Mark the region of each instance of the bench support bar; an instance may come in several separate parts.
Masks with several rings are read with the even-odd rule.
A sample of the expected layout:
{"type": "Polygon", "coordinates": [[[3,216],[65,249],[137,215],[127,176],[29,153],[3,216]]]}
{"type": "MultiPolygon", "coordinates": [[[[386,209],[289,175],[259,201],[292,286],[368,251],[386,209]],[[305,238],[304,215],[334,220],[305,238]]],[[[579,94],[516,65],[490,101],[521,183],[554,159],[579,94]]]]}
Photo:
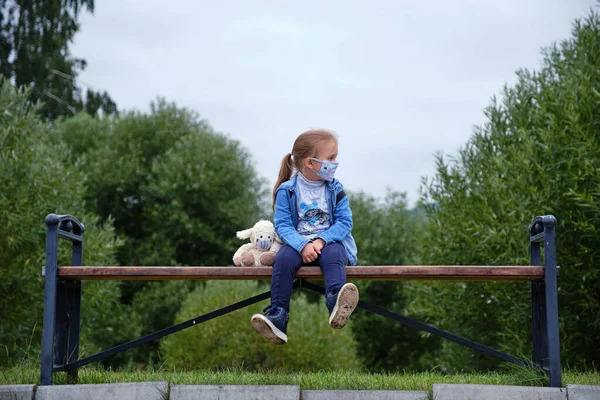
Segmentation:
{"type": "Polygon", "coordinates": [[[556,262],[555,227],[556,221],[555,217],[549,215],[535,218],[529,227],[530,235],[530,265],[535,266],[544,265],[544,280],[532,283],[532,321],[533,361],[550,375],[550,387],[562,387],[558,316],[558,290],[556,274],[557,267],[556,262]],[[541,242],[543,242],[544,254],[543,265],[541,257],[541,242]]]}
{"type": "Polygon", "coordinates": [[[56,302],[58,251],[58,218],[54,219],[49,216],[46,219],[47,228],[46,247],[45,284],[44,287],[44,304],[41,359],[41,368],[40,385],[52,385],[53,345],[55,330],[55,320],[56,302]]]}
{"type": "MultiPolygon", "coordinates": [[[[396,314],[360,300],[357,307],[363,309],[387,318],[392,319],[405,325],[428,332],[432,334],[484,353],[500,358],[508,362],[514,363],[523,366],[532,367],[533,363],[527,360],[518,358],[484,345],[458,336],[431,326],[407,317],[396,314]]],[[[325,295],[324,288],[309,282],[303,282],[301,286],[311,290],[325,295]]]]}
{"type": "MultiPolygon", "coordinates": [[[[44,291],[44,305],[42,343],[42,355],[40,381],[40,385],[48,385],[52,384],[53,365],[63,365],[76,361],[79,357],[80,317],[81,287],[81,281],[60,279],[57,277],[58,259],[58,244],[59,238],[68,240],[72,242],[71,259],[72,265],[83,266],[83,238],[84,226],[74,216],[50,214],[46,219],[47,230],[46,245],[46,262],[45,269],[46,273],[44,291]]],[[[75,383],[77,379],[77,368],[68,372],[67,383],[75,383]]]]}
{"type": "Polygon", "coordinates": [[[263,300],[270,298],[270,291],[258,295],[197,317],[147,335],[93,355],[65,365],[57,365],[53,367],[53,372],[66,371],[78,368],[93,362],[98,361],[116,354],[168,335],[199,324],[256,303],[263,300]]]}

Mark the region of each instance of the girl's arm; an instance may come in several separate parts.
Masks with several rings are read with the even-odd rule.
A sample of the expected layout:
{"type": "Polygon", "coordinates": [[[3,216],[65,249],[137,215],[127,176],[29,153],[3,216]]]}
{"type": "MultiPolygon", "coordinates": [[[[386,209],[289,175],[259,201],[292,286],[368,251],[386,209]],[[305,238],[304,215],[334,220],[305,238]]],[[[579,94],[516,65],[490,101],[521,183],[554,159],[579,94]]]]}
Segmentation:
{"type": "Polygon", "coordinates": [[[274,214],[274,225],[277,233],[283,242],[294,248],[299,253],[301,253],[303,249],[310,241],[299,234],[293,224],[292,213],[296,211],[291,209],[291,207],[286,190],[279,190],[276,195],[276,198],[274,214]]]}
{"type": "Polygon", "coordinates": [[[349,206],[349,201],[347,195],[335,206],[334,213],[334,224],[316,237],[325,241],[325,245],[326,245],[332,242],[337,242],[342,243],[344,238],[351,232],[353,225],[352,212],[349,206]]]}

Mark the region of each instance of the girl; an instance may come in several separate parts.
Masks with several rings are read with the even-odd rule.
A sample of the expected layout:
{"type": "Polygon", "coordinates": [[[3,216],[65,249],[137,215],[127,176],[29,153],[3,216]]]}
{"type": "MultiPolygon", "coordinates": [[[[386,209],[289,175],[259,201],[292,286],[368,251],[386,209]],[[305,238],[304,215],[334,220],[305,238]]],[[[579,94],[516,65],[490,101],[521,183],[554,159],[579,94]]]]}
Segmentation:
{"type": "Polygon", "coordinates": [[[337,136],[327,130],[310,130],[303,133],[296,139],[292,151],[283,158],[278,178],[273,191],[274,224],[277,233],[284,243],[276,256],[273,267],[271,287],[271,305],[264,309],[265,315],[253,314],[251,321],[254,329],[275,344],[287,343],[287,324],[295,272],[303,265],[319,265],[324,275],[326,295],[325,301],[330,314],[329,323],[333,328],[343,328],[358,302],[358,290],[354,284],[346,283],[346,265],[356,265],[357,249],[351,231],[353,223],[349,202],[342,185],[334,176],[337,166],[338,145],[337,136]]]}

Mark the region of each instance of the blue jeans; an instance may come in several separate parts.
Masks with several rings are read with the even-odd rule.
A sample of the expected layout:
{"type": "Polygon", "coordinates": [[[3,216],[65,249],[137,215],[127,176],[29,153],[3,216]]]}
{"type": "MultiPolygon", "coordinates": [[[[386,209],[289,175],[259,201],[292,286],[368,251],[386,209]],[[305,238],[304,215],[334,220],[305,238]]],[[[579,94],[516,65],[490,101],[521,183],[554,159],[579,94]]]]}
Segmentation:
{"type": "MultiPolygon", "coordinates": [[[[284,308],[289,311],[294,279],[297,270],[304,264],[301,255],[293,248],[285,244],[277,253],[274,261],[271,286],[271,303],[284,308]]],[[[318,259],[309,265],[319,265],[324,275],[326,294],[337,293],[346,282],[346,266],[348,262],[348,257],[343,245],[334,242],[327,245],[322,249],[318,259]]]]}

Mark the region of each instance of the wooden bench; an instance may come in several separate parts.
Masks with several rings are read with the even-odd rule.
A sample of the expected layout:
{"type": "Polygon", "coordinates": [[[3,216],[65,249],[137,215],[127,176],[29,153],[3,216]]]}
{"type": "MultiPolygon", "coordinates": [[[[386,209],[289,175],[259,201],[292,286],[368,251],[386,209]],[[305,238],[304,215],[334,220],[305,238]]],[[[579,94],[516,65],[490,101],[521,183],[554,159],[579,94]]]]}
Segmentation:
{"type": "MultiPolygon", "coordinates": [[[[80,266],[65,266],[58,267],[57,274],[58,278],[74,280],[270,280],[272,268],[268,267],[225,267],[221,266],[181,267],[155,266],[92,266],[88,267],[80,266]]],[[[347,280],[440,280],[463,281],[535,281],[544,278],[544,268],[527,266],[376,266],[354,266],[346,268],[347,280]]],[[[311,267],[305,266],[300,268],[296,275],[298,279],[322,280],[323,276],[319,267],[311,267]]]]}
{"type": "MultiPolygon", "coordinates": [[[[49,214],[47,219],[46,265],[43,270],[45,281],[44,312],[42,342],[41,385],[52,385],[52,372],[67,371],[70,381],[76,380],[78,368],[96,361],[269,298],[270,291],[261,294],[153,333],[79,360],[79,337],[81,281],[86,280],[271,280],[271,267],[191,266],[187,267],[165,266],[83,266],[83,240],[84,226],[72,216],[49,214]],[[72,266],[57,266],[59,237],[72,241],[72,266]]],[[[549,374],[551,387],[562,387],[558,331],[557,278],[559,269],[556,265],[554,229],[556,221],[552,216],[535,217],[529,228],[530,238],[530,266],[357,266],[347,267],[347,280],[428,280],[459,281],[499,281],[532,282],[533,361],[524,360],[392,312],[360,300],[358,307],[510,362],[527,366],[539,366],[549,374]],[[544,265],[541,264],[541,247],[542,241],[544,250],[544,265]]],[[[297,272],[295,286],[324,294],[323,287],[310,282],[323,279],[320,267],[304,267],[297,272]]]]}

